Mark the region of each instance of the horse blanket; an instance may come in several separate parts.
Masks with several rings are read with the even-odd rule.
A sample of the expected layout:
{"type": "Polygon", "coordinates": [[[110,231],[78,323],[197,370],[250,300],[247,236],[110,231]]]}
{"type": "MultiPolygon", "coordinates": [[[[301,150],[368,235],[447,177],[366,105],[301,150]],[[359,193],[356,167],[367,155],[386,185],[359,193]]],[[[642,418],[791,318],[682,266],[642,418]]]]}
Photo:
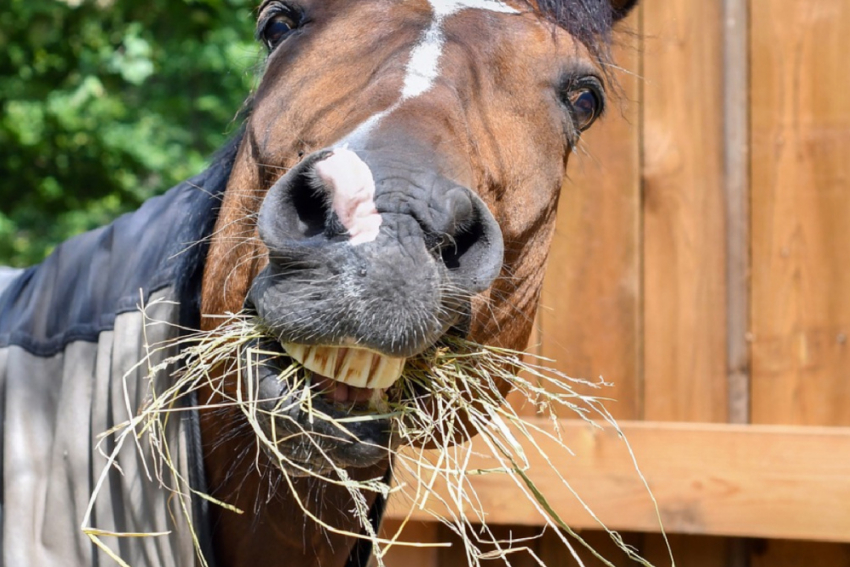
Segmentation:
{"type": "MultiPolygon", "coordinates": [[[[123,216],[110,225],[76,237],[60,245],[42,264],[23,270],[0,269],[0,524],[0,565],[8,567],[80,567],[113,565],[114,561],[92,543],[81,529],[93,493],[115,445],[113,437],[101,435],[127,420],[143,405],[149,389],[147,369],[174,353],[160,350],[139,367],[148,352],[144,344],[155,345],[177,336],[181,329],[199,328],[201,281],[209,240],[240,139],[236,138],[224,149],[206,172],[145,203],[138,211],[123,216]]],[[[196,564],[196,554],[187,520],[191,522],[207,564],[215,567],[204,499],[192,495],[187,519],[172,494],[151,474],[133,441],[123,444],[115,467],[110,468],[86,525],[105,532],[168,534],[155,537],[100,537],[115,553],[133,567],[188,567],[196,564]]],[[[197,492],[206,492],[198,413],[188,408],[169,422],[168,440],[178,472],[197,492]]],[[[345,567],[365,567],[372,552],[371,542],[358,540],[345,567]]],[[[369,516],[375,530],[379,527],[386,500],[378,498],[369,516]]],[[[196,401],[184,395],[186,406],[194,408],[196,401]]]]}
{"type": "MultiPolygon", "coordinates": [[[[146,352],[144,346],[177,336],[179,326],[196,327],[206,238],[211,232],[227,168],[225,162],[155,198],[106,227],[79,236],[60,244],[44,263],[18,272],[0,271],[0,451],[2,482],[0,555],[4,566],[22,567],[111,565],[115,563],[80,530],[92,493],[114,446],[114,438],[106,438],[98,449],[101,434],[127,420],[143,404],[148,388],[146,366],[136,368],[146,352]],[[146,314],[156,322],[146,322],[140,309],[141,304],[152,305],[146,314]]],[[[194,566],[196,552],[185,520],[191,519],[206,557],[211,558],[202,498],[193,498],[187,519],[174,499],[146,469],[132,438],[122,448],[115,467],[111,469],[90,514],[90,526],[110,532],[170,532],[155,538],[100,538],[131,566],[194,566]]],[[[178,471],[198,490],[204,490],[197,413],[187,410],[171,421],[167,434],[178,471]]],[[[154,365],[167,355],[163,351],[151,361],[154,365]]]]}

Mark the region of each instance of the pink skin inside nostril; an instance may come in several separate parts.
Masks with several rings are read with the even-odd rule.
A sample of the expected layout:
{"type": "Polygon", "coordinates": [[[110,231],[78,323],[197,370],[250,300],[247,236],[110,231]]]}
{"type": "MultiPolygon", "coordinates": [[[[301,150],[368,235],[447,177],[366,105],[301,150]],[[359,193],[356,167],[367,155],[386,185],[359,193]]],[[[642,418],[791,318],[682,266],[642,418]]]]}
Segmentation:
{"type": "Polygon", "coordinates": [[[373,241],[377,238],[382,219],[376,208],[374,200],[375,186],[372,173],[367,164],[352,151],[344,148],[334,150],[331,155],[314,166],[314,171],[319,180],[332,192],[332,208],[349,234],[352,245],[373,241]]]}

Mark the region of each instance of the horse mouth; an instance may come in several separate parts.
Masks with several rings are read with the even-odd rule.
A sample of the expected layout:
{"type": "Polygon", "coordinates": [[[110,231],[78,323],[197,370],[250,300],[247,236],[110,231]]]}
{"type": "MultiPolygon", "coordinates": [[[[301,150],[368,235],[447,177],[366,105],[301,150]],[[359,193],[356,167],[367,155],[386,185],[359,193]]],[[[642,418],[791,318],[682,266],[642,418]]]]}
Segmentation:
{"type": "Polygon", "coordinates": [[[344,403],[348,401],[363,402],[381,395],[401,378],[406,358],[391,357],[368,349],[348,347],[317,346],[289,343],[282,343],[283,349],[291,358],[308,370],[314,372],[314,382],[335,401],[344,403]]]}
{"type": "Polygon", "coordinates": [[[326,476],[339,469],[368,467],[387,459],[400,441],[394,429],[390,406],[401,401],[409,393],[400,379],[407,359],[387,356],[367,349],[350,347],[316,346],[278,341],[269,337],[256,343],[248,350],[261,354],[245,354],[255,371],[242,379],[252,379],[259,426],[276,447],[271,456],[274,463],[291,476],[326,476]]]}

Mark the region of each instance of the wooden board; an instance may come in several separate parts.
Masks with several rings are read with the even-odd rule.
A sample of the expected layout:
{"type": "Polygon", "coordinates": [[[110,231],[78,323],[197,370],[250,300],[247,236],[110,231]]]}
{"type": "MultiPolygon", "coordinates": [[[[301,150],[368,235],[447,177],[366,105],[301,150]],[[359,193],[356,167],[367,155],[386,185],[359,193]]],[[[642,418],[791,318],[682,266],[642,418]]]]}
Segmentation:
{"type": "MultiPolygon", "coordinates": [[[[382,526],[381,535],[388,539],[394,538],[398,534],[401,541],[427,544],[440,542],[439,525],[432,522],[410,522],[404,526],[399,535],[402,525],[400,521],[390,519],[384,522],[382,526]]],[[[384,558],[385,565],[389,567],[437,567],[441,564],[438,561],[440,550],[436,547],[421,547],[391,546],[384,558]]]]}
{"type": "MultiPolygon", "coordinates": [[[[727,421],[729,415],[727,370],[726,181],[724,166],[723,24],[721,2],[695,2],[688,0],[649,0],[644,2],[643,121],[644,332],[644,419],[662,421],[727,421]]],[[[673,531],[708,533],[705,510],[700,499],[683,484],[683,492],[662,505],[668,529],[675,524],[673,531]]],[[[678,534],[671,537],[676,559],[683,566],[726,566],[726,540],[710,541],[678,534]]],[[[660,536],[646,535],[641,548],[655,565],[669,565],[667,546],[660,536]]],[[[620,502],[621,509],[631,511],[631,502],[620,502]]],[[[684,449],[682,456],[692,453],[688,448],[669,448],[673,452],[684,449]]],[[[679,468],[682,478],[694,477],[679,468]]],[[[611,471],[616,478],[623,473],[611,471]]]]}
{"type": "Polygon", "coordinates": [[[703,421],[727,421],[725,285],[725,239],[723,187],[722,36],[721,3],[686,0],[647,0],[643,3],[644,15],[643,101],[644,261],[644,418],[650,420],[703,421]]]}
{"type": "MultiPolygon", "coordinates": [[[[637,564],[629,559],[615,544],[607,533],[599,531],[584,530],[578,535],[601,556],[617,567],[635,567],[637,564]]],[[[537,551],[541,560],[549,567],[576,567],[578,564],[569,552],[565,550],[561,541],[554,532],[548,531],[539,539],[537,551]]],[[[574,545],[575,551],[586,567],[603,567],[605,564],[586,548],[579,545],[574,545]]],[[[630,545],[642,553],[640,547],[643,537],[637,534],[622,534],[626,544],[630,545]]],[[[665,567],[665,563],[660,563],[655,567],[665,567]]]]}
{"type": "MultiPolygon", "coordinates": [[[[622,90],[622,97],[612,97],[605,117],[584,135],[577,152],[570,158],[567,179],[560,198],[556,232],[541,301],[542,355],[557,361],[554,366],[568,375],[596,381],[601,377],[613,385],[601,394],[616,400],[608,406],[617,419],[638,419],[641,415],[641,391],[639,357],[640,309],[640,187],[638,51],[635,38],[625,37],[625,44],[615,51],[615,59],[626,71],[613,73],[622,90]]],[[[638,29],[636,15],[624,22],[629,29],[638,29]]]]}
{"type": "MultiPolygon", "coordinates": [[[[448,543],[451,547],[415,548],[394,547],[384,559],[386,567],[458,567],[467,564],[463,544],[457,536],[445,527],[432,523],[410,523],[404,533],[411,541],[448,543]]],[[[530,549],[534,556],[523,550],[510,554],[511,567],[541,567],[535,557],[549,567],[577,567],[579,563],[552,531],[530,526],[495,526],[492,531],[504,541],[525,539],[514,546],[530,549]]],[[[674,534],[669,536],[670,544],[678,565],[686,567],[735,567],[728,559],[729,551],[726,538],[674,534]]],[[[667,545],[659,534],[621,533],[623,540],[656,567],[672,567],[667,545]]],[[[638,567],[638,563],[628,559],[605,532],[584,529],[578,535],[598,554],[616,567],[638,567]]],[[[607,565],[586,548],[576,543],[574,550],[584,567],[601,567],[607,565]]],[[[827,551],[821,556],[825,559],[844,558],[836,553],[837,544],[815,544],[827,551]]],[[[847,563],[837,562],[831,563],[819,562],[810,567],[847,567],[847,563]]],[[[384,536],[392,535],[399,522],[390,520],[384,530],[384,536]]],[[[773,564],[757,562],[752,567],[780,567],[773,564]]],[[[762,553],[764,545],[752,546],[757,554],[762,553]]],[[[799,563],[787,563],[783,565],[798,567],[799,563]]],[[[789,550],[793,557],[797,546],[789,550]]],[[[374,560],[370,567],[377,566],[374,560]]]]}
{"type": "Polygon", "coordinates": [[[750,567],[850,567],[850,546],[831,543],[818,543],[798,541],[763,541],[753,547],[751,558],[750,567]]]}
{"type": "Polygon", "coordinates": [[[760,423],[784,423],[850,426],[850,261],[850,95],[850,76],[847,55],[850,51],[850,4],[845,0],[754,0],[752,9],[761,23],[753,29],[753,114],[753,421],[760,423]]]}
{"type": "Polygon", "coordinates": [[[677,534],[668,534],[668,543],[658,534],[645,534],[639,547],[643,557],[649,561],[656,567],[666,567],[671,566],[670,555],[671,550],[677,566],[686,567],[737,567],[734,563],[730,562],[729,553],[730,538],[712,537],[677,534]]]}
{"type": "MultiPolygon", "coordinates": [[[[671,423],[625,422],[621,426],[656,497],[666,530],[675,533],[844,541],[850,541],[850,429],[671,423]]],[[[564,421],[562,434],[577,456],[563,458],[550,441],[540,440],[545,452],[555,459],[558,468],[595,513],[611,527],[618,530],[656,532],[659,528],[654,508],[623,444],[614,431],[593,429],[581,422],[564,421]]],[[[504,475],[492,474],[475,477],[474,484],[488,514],[490,524],[541,524],[540,516],[504,475]]],[[[598,527],[539,457],[530,454],[534,480],[564,519],[575,528],[598,527]]],[[[493,461],[473,455],[472,467],[493,467],[493,461]]],[[[390,517],[398,517],[401,511],[401,498],[391,501],[390,517]]]]}
{"type": "MultiPolygon", "coordinates": [[[[850,4],[844,0],[752,0],[752,14],[760,23],[752,29],[752,145],[753,313],[752,417],[754,422],[820,425],[850,425],[850,282],[850,104],[846,54],[850,51],[850,4]]],[[[850,565],[850,546],[770,541],[752,556],[752,567],[786,567],[800,565],[840,567],[850,565]]]]}

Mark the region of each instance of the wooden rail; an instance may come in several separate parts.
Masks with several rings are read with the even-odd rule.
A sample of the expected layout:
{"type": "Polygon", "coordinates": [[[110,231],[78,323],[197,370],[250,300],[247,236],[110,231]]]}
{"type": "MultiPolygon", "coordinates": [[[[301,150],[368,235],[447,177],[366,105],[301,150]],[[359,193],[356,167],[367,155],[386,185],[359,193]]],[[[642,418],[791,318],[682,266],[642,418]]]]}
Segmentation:
{"type": "MultiPolygon", "coordinates": [[[[642,471],[656,499],[665,530],[676,533],[850,542],[850,428],[639,422],[623,422],[621,428],[632,447],[642,471]]],[[[576,454],[574,458],[559,460],[559,470],[595,513],[611,528],[622,531],[659,532],[660,527],[653,503],[635,470],[624,442],[612,428],[594,429],[581,421],[563,421],[563,437],[576,454]]],[[[506,475],[492,474],[475,478],[474,485],[492,524],[541,525],[540,516],[506,475]]],[[[599,528],[595,522],[560,483],[540,457],[530,454],[532,477],[561,516],[574,528],[599,528]]],[[[389,517],[396,520],[405,516],[401,506],[390,506],[389,517]]],[[[471,467],[494,466],[481,456],[472,458],[471,467]]],[[[551,441],[539,440],[549,455],[559,453],[551,441]]],[[[421,511],[412,518],[422,520],[431,518],[421,511]]]]}

